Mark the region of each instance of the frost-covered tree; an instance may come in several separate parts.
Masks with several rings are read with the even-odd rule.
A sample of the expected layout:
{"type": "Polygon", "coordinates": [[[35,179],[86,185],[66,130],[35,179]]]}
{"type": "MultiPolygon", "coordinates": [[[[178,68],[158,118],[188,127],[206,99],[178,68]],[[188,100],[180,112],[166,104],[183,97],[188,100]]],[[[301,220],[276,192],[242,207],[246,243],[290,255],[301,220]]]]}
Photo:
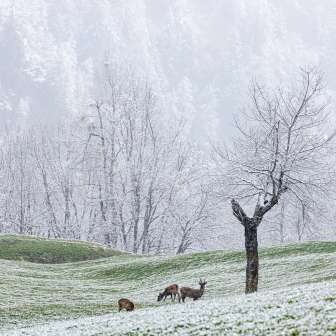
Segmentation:
{"type": "Polygon", "coordinates": [[[1,187],[0,227],[2,231],[46,236],[56,238],[94,240],[113,247],[138,253],[159,253],[167,251],[182,253],[192,246],[196,239],[196,231],[209,216],[207,197],[202,196],[206,180],[201,155],[186,137],[186,123],[179,119],[166,120],[162,116],[155,94],[147,81],[137,78],[126,70],[105,68],[96,99],[90,105],[87,111],[80,116],[46,128],[35,126],[28,130],[10,133],[2,142],[0,174],[1,187]],[[177,244],[171,244],[177,236],[180,240],[177,244]]]}
{"type": "Polygon", "coordinates": [[[246,293],[257,292],[259,264],[257,230],[264,217],[268,213],[288,194],[299,202],[304,207],[312,203],[314,196],[322,197],[327,191],[327,172],[326,149],[331,142],[332,136],[326,135],[328,118],[328,101],[325,95],[322,76],[316,69],[301,69],[299,75],[291,86],[266,89],[256,82],[252,82],[251,93],[251,105],[240,117],[236,124],[238,135],[233,141],[231,146],[227,148],[216,148],[215,153],[216,162],[222,167],[225,178],[226,195],[230,197],[233,214],[244,227],[247,263],[246,270],[246,293]],[[247,211],[253,211],[250,216],[247,211]]]}

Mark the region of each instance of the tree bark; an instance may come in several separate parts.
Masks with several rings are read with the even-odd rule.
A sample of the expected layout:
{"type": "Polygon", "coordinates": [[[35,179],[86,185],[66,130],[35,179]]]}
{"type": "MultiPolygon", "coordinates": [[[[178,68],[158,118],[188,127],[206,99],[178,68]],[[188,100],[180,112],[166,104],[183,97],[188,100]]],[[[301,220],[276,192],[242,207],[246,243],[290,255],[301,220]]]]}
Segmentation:
{"type": "Polygon", "coordinates": [[[245,293],[247,294],[252,293],[257,291],[258,287],[258,281],[259,261],[258,252],[257,229],[257,225],[250,218],[244,226],[245,228],[245,246],[247,262],[246,267],[246,282],[245,293]]]}

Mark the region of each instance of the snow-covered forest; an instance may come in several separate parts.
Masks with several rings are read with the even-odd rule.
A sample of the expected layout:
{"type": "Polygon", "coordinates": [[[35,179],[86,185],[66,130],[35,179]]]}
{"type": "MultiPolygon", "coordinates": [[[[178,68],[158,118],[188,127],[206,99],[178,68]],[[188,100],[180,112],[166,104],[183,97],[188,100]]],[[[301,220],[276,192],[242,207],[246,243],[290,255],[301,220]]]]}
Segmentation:
{"type": "Polygon", "coordinates": [[[97,241],[129,251],[146,253],[177,249],[176,253],[183,253],[190,247],[200,230],[210,227],[209,192],[205,184],[205,171],[201,152],[185,137],[185,123],[181,120],[163,122],[160,118],[154,95],[148,84],[140,81],[131,81],[129,75],[120,77],[114,72],[106,77],[106,97],[91,103],[89,112],[64,123],[44,128],[40,126],[9,133],[3,143],[2,160],[3,196],[2,231],[39,235],[51,237],[97,241]]]}
{"type": "Polygon", "coordinates": [[[336,6],[333,1],[287,1],[241,0],[231,1],[151,0],[143,1],[1,0],[0,5],[0,119],[1,123],[0,174],[0,233],[21,233],[47,237],[93,241],[136,253],[182,253],[192,250],[241,247],[243,230],[232,213],[230,199],[237,198],[247,212],[253,212],[256,203],[266,205],[277,194],[276,206],[264,217],[258,237],[265,244],[336,238],[334,192],[336,186],[334,163],[335,80],[336,6]],[[305,95],[300,84],[303,69],[312,69],[312,99],[305,95]],[[243,129],[235,121],[235,115],[244,125],[244,133],[251,141],[243,146],[238,133],[243,129]],[[273,116],[257,131],[253,131],[265,111],[273,116]],[[300,98],[305,109],[298,125],[291,111],[296,109],[300,115],[300,98]],[[259,111],[259,117],[251,119],[248,111],[259,111]],[[242,177],[249,186],[241,185],[242,177]],[[262,179],[266,170],[268,179],[262,179]]]}

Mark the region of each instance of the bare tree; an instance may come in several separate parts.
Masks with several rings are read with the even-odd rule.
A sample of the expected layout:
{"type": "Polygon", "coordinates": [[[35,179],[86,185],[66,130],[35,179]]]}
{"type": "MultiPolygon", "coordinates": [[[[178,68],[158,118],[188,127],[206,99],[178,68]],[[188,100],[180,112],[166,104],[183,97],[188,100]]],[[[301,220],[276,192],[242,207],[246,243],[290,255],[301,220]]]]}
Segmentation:
{"type": "Polygon", "coordinates": [[[226,181],[225,185],[229,192],[225,194],[231,198],[231,203],[233,214],[244,227],[247,263],[246,270],[246,284],[245,293],[257,292],[259,264],[257,230],[265,215],[278,204],[279,200],[288,193],[304,204],[311,202],[314,195],[323,195],[326,191],[326,181],[324,173],[327,169],[325,160],[326,148],[333,136],[326,136],[327,112],[328,102],[324,94],[322,75],[314,69],[301,69],[298,77],[291,87],[285,88],[280,87],[274,90],[267,90],[255,81],[251,85],[251,106],[236,123],[239,134],[230,147],[225,149],[219,147],[215,148],[215,159],[217,164],[224,169],[226,181]],[[251,217],[246,213],[253,205],[251,217]],[[247,209],[243,209],[242,202],[246,204],[247,209]]]}
{"type": "MultiPolygon", "coordinates": [[[[153,90],[146,81],[134,78],[131,74],[110,67],[105,69],[104,84],[99,97],[92,105],[87,115],[82,118],[86,132],[86,140],[83,144],[83,163],[86,175],[90,171],[89,182],[93,189],[89,196],[93,215],[91,220],[94,224],[93,239],[103,241],[108,244],[138,253],[158,252],[168,247],[168,238],[163,232],[169,226],[174,227],[178,225],[173,215],[178,212],[176,200],[187,196],[194,191],[183,187],[196,179],[196,170],[192,165],[199,161],[186,149],[190,147],[184,137],[185,126],[184,122],[164,123],[153,90]],[[111,241],[110,236],[116,237],[111,241]]],[[[191,210],[186,216],[193,215],[191,210]]]]}
{"type": "MultiPolygon", "coordinates": [[[[180,254],[184,253],[196,242],[195,235],[200,233],[201,229],[205,224],[206,220],[210,218],[210,215],[208,211],[208,203],[209,201],[207,192],[201,190],[196,194],[188,195],[187,199],[185,199],[183,203],[180,204],[180,208],[173,215],[173,217],[176,221],[178,225],[179,237],[179,243],[177,249],[176,254],[180,254]]],[[[208,230],[209,226],[205,229],[208,230]]]]}
{"type": "Polygon", "coordinates": [[[136,253],[160,253],[167,250],[182,253],[192,246],[197,238],[196,234],[208,216],[208,197],[202,191],[204,172],[197,147],[190,144],[185,134],[187,127],[183,121],[170,118],[169,122],[163,117],[155,95],[149,84],[126,70],[105,67],[100,91],[96,98],[80,116],[74,116],[61,123],[47,127],[35,126],[21,132],[11,132],[8,137],[4,136],[0,153],[0,227],[2,231],[41,235],[55,238],[91,240],[136,253]],[[178,237],[179,243],[173,240],[178,237]]]}

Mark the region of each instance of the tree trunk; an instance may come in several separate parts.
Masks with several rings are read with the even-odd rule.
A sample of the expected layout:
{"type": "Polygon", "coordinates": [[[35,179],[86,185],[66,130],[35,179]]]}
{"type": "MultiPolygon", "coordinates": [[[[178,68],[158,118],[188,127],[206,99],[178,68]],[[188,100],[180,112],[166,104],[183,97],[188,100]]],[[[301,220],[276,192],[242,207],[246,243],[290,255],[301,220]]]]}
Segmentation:
{"type": "Polygon", "coordinates": [[[285,239],[284,230],[285,211],[284,201],[283,203],[282,201],[281,210],[281,216],[279,230],[280,238],[280,242],[283,243],[284,243],[285,239]]]}
{"type": "Polygon", "coordinates": [[[257,229],[257,225],[250,219],[245,226],[245,246],[247,262],[246,269],[246,283],[245,292],[246,294],[256,292],[258,288],[258,279],[259,261],[258,252],[257,229]]]}

